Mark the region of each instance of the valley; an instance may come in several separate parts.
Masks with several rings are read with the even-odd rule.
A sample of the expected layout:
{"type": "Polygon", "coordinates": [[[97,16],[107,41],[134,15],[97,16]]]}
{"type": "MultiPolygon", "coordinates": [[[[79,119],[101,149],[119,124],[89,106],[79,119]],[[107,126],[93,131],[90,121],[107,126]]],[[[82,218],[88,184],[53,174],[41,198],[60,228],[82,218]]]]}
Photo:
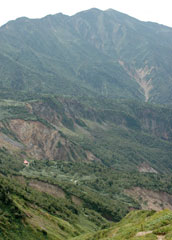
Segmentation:
{"type": "Polygon", "coordinates": [[[40,19],[21,18],[7,23],[0,28],[0,239],[5,240],[35,239],[42,240],[105,240],[172,239],[172,93],[172,28],[154,23],[140,21],[127,15],[111,9],[104,11],[94,8],[71,16],[61,14],[49,15],[40,19]]]}

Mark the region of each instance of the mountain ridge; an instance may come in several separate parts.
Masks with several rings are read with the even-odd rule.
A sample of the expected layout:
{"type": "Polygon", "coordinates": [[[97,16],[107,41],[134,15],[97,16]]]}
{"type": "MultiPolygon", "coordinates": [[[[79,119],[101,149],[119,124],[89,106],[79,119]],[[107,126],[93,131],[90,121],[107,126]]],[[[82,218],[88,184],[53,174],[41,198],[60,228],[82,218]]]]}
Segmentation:
{"type": "Polygon", "coordinates": [[[21,18],[15,21],[10,22],[0,28],[0,33],[1,39],[0,44],[2,65],[0,70],[1,76],[0,80],[1,85],[10,89],[38,92],[59,94],[74,95],[78,92],[82,95],[86,95],[86,91],[91,97],[95,94],[113,98],[119,98],[138,99],[158,103],[171,103],[171,54],[172,50],[171,45],[171,40],[172,32],[171,28],[152,23],[146,23],[125,15],[114,10],[108,11],[103,11],[96,9],[91,9],[71,16],[61,15],[63,14],[49,15],[41,19],[33,20],[26,18],[21,18]],[[3,62],[9,63],[10,69],[3,62]]]}
{"type": "Polygon", "coordinates": [[[172,190],[172,86],[172,29],[155,23],[146,23],[114,10],[103,11],[98,9],[91,9],[71,16],[61,14],[49,15],[41,19],[29,19],[24,17],[8,23],[0,28],[0,215],[0,239],[21,239],[25,234],[27,239],[48,239],[52,240],[71,239],[136,239],[140,238],[153,240],[165,236],[168,240],[172,235],[172,212],[163,208],[171,208],[172,190]],[[164,210],[155,213],[151,210],[164,210]]]}
{"type": "Polygon", "coordinates": [[[91,11],[108,12],[115,12],[119,14],[119,15],[121,14],[129,17],[130,18],[131,18],[144,23],[152,23],[150,24],[160,25],[164,27],[171,28],[171,27],[165,24],[159,23],[152,21],[146,21],[146,20],[144,21],[130,15],[114,9],[115,8],[110,8],[103,10],[102,10],[98,8],[94,7],[92,8],[91,8],[84,10],[78,12],[70,15],[66,14],[62,13],[64,12],[59,12],[54,14],[50,14],[52,13],[46,15],[42,17],[36,18],[32,18],[24,16],[18,17],[15,19],[7,21],[7,22],[0,26],[1,27],[2,27],[10,22],[15,21],[19,19],[20,19],[24,18],[22,19],[36,20],[40,20],[44,18],[50,17],[52,16],[61,15],[69,17],[72,17],[80,13],[91,11]]]}

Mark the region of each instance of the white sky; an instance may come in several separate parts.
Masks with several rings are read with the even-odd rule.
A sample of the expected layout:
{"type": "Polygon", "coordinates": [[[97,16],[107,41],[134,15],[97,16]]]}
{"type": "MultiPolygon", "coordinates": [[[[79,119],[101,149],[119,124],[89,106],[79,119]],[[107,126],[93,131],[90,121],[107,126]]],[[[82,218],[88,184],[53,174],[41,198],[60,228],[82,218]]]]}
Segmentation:
{"type": "Polygon", "coordinates": [[[43,17],[49,14],[53,14],[61,12],[68,15],[72,15],[80,11],[86,10],[95,7],[104,10],[111,8],[129,15],[144,21],[151,21],[170,26],[172,27],[172,0],[84,0],[24,0],[0,0],[0,26],[6,23],[7,21],[15,19],[19,17],[25,16],[31,18],[38,18],[43,17]]]}

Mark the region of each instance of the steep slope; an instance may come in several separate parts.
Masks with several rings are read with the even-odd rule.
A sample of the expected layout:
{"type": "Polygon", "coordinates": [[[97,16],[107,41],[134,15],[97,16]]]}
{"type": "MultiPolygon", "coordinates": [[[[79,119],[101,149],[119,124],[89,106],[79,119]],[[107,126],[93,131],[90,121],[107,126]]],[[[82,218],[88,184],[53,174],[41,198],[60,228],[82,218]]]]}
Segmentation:
{"type": "Polygon", "coordinates": [[[79,207],[66,198],[62,198],[46,193],[42,193],[32,188],[32,185],[22,184],[13,178],[1,176],[0,174],[0,239],[37,239],[66,240],[84,233],[91,232],[99,229],[100,225],[104,226],[109,223],[95,211],[87,209],[88,208],[79,207]]]}
{"type": "Polygon", "coordinates": [[[94,234],[90,234],[76,238],[74,239],[83,240],[119,240],[123,239],[136,240],[142,239],[145,240],[147,239],[152,240],[156,239],[160,240],[167,239],[165,240],[170,240],[172,236],[172,212],[168,210],[165,210],[160,212],[148,211],[134,211],[129,214],[119,223],[115,225],[111,229],[107,229],[94,234]]]}
{"type": "Polygon", "coordinates": [[[96,94],[116,98],[131,98],[160,103],[171,103],[172,75],[171,69],[172,59],[172,32],[171,28],[153,23],[145,23],[113,10],[101,11],[97,9],[91,9],[70,17],[62,14],[51,15],[42,19],[34,20],[26,18],[21,18],[6,24],[0,28],[0,53],[1,67],[0,69],[1,95],[3,95],[5,90],[14,89],[18,91],[33,92],[55,93],[71,95],[88,95],[92,96],[96,94]]]}
{"type": "Polygon", "coordinates": [[[58,194],[62,192],[62,190],[58,186],[36,180],[28,179],[19,176],[11,177],[0,176],[0,239],[37,239],[41,240],[48,239],[52,240],[75,239],[81,240],[120,239],[171,239],[172,233],[172,212],[169,210],[164,210],[159,212],[151,211],[132,211],[118,223],[110,223],[96,211],[91,209],[83,202],[78,205],[77,197],[72,196],[69,192],[63,191],[63,196],[58,194]]]}
{"type": "Polygon", "coordinates": [[[97,9],[91,9],[70,17],[62,14],[51,15],[41,19],[34,19],[22,18],[9,22],[0,28],[0,174],[0,232],[0,239],[48,239],[52,240],[75,239],[167,239],[171,239],[171,211],[167,210],[157,213],[153,211],[131,211],[135,209],[160,210],[167,208],[172,209],[172,110],[171,106],[172,78],[172,29],[155,23],[146,23],[110,9],[106,11],[101,11],[97,9]],[[168,105],[154,105],[143,102],[163,103],[168,105]],[[118,222],[112,228],[104,229],[110,226],[114,222],[118,222]]]}
{"type": "Polygon", "coordinates": [[[74,24],[76,31],[97,48],[106,54],[112,57],[114,61],[118,60],[123,69],[130,75],[130,77],[136,81],[140,87],[141,92],[146,101],[150,100],[154,102],[171,102],[171,88],[172,74],[171,69],[172,57],[172,29],[167,27],[153,23],[145,23],[118,12],[111,9],[107,11],[103,12],[97,9],[93,9],[78,14],[73,17],[74,24]]]}
{"type": "MultiPolygon", "coordinates": [[[[18,90],[24,90],[38,92],[52,92],[71,95],[75,94],[85,95],[92,94],[99,91],[104,92],[104,87],[103,82],[105,82],[104,77],[107,77],[111,82],[116,74],[122,79],[121,74],[124,80],[126,78],[131,79],[123,70],[118,63],[114,64],[103,54],[75,33],[69,25],[70,18],[61,14],[58,14],[54,16],[48,16],[41,20],[18,19],[16,22],[10,22],[6,25],[2,27],[0,32],[1,38],[0,47],[2,55],[2,64],[1,68],[2,72],[1,77],[2,87],[11,88],[18,90]],[[96,70],[92,72],[92,78],[96,77],[95,80],[100,78],[99,82],[97,81],[92,82],[89,76],[78,77],[78,72],[81,66],[88,66],[97,65],[96,70]],[[105,70],[97,73],[99,67],[104,65],[105,70]],[[11,43],[11,39],[15,39],[17,40],[11,43]],[[11,66],[8,72],[7,65],[11,66]],[[116,66],[120,72],[115,70],[116,66]]],[[[117,77],[115,81],[119,81],[117,77]]]]}
{"type": "Polygon", "coordinates": [[[156,171],[171,172],[171,146],[172,136],[171,117],[172,113],[170,109],[165,107],[154,107],[148,104],[141,104],[111,101],[104,99],[95,99],[83,98],[79,99],[73,98],[45,97],[41,99],[24,103],[20,102],[1,101],[1,121],[0,125],[1,129],[0,142],[0,146],[8,149],[12,151],[17,151],[24,155],[35,159],[39,159],[77,161],[100,161],[106,165],[111,166],[117,169],[129,169],[139,168],[141,164],[146,163],[156,171]]]}
{"type": "Polygon", "coordinates": [[[54,194],[54,185],[58,185],[62,190],[73,196],[73,201],[78,204],[83,203],[88,208],[97,212],[109,220],[118,221],[132,209],[149,209],[150,204],[155,201],[156,196],[160,198],[152,206],[156,209],[164,209],[165,206],[172,207],[170,201],[172,193],[171,178],[172,164],[171,160],[172,152],[172,137],[171,118],[172,112],[170,108],[161,106],[154,106],[147,104],[123,101],[114,101],[103,98],[88,98],[55,97],[45,96],[39,99],[24,102],[5,100],[1,100],[0,105],[1,114],[0,117],[0,165],[1,173],[6,174],[20,175],[30,178],[38,178],[30,182],[31,186],[41,191],[54,194]],[[143,194],[142,198],[137,197],[140,191],[150,193],[148,200],[143,194]],[[24,164],[24,160],[29,161],[29,166],[24,164]],[[161,196],[165,196],[163,202],[160,200],[161,196]]]}

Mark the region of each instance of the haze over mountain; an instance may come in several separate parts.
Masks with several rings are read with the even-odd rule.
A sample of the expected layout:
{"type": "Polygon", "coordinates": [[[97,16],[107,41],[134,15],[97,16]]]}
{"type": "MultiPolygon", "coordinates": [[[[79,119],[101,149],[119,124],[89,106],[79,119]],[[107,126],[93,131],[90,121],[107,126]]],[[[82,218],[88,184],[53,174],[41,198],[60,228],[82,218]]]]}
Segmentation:
{"type": "Polygon", "coordinates": [[[1,87],[11,89],[27,91],[72,95],[88,95],[92,96],[96,94],[114,98],[129,98],[158,103],[172,103],[172,71],[171,67],[172,63],[172,29],[168,27],[154,23],[148,22],[142,22],[127,15],[123,14],[111,9],[104,11],[96,9],[91,9],[79,13],[70,17],[62,14],[50,15],[42,19],[38,19],[34,20],[26,18],[22,18],[9,22],[0,28],[0,59],[1,63],[0,72],[0,79],[1,87]]]}

